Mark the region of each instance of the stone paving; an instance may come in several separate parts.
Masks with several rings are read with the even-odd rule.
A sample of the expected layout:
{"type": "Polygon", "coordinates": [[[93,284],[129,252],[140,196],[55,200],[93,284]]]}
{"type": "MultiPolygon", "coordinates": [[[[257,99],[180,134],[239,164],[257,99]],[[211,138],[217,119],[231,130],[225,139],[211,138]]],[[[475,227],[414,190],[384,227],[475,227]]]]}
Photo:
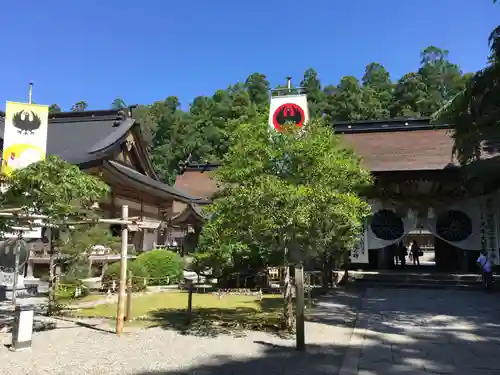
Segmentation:
{"type": "Polygon", "coordinates": [[[500,375],[500,295],[480,292],[446,290],[394,289],[368,289],[366,294],[351,343],[360,347],[357,354],[357,375],[422,374],[487,375],[500,375]]]}
{"type": "Polygon", "coordinates": [[[306,337],[308,348],[307,353],[298,353],[295,349],[295,340],[291,338],[281,338],[265,332],[244,332],[243,336],[238,335],[218,334],[213,337],[184,334],[162,326],[146,329],[127,325],[127,332],[120,337],[108,332],[111,327],[102,321],[80,321],[55,320],[55,329],[34,333],[32,350],[21,352],[11,352],[6,348],[12,336],[8,333],[0,333],[0,374],[19,375],[115,375],[250,375],[261,374],[284,375],[326,375],[338,373],[354,326],[357,309],[361,304],[360,294],[338,291],[330,296],[324,297],[316,308],[309,314],[311,321],[306,323],[306,337]]]}

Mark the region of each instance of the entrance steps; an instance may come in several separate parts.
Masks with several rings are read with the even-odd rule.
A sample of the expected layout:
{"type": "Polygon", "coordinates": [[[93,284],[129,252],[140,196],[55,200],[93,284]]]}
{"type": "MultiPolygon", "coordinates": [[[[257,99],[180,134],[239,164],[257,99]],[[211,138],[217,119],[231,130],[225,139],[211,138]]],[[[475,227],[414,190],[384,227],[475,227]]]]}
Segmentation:
{"type": "MultiPolygon", "coordinates": [[[[401,288],[457,289],[482,290],[481,275],[477,274],[455,273],[443,273],[413,270],[389,270],[387,271],[349,271],[349,281],[356,285],[370,287],[401,288]]],[[[500,276],[495,276],[494,284],[500,285],[500,276]]]]}

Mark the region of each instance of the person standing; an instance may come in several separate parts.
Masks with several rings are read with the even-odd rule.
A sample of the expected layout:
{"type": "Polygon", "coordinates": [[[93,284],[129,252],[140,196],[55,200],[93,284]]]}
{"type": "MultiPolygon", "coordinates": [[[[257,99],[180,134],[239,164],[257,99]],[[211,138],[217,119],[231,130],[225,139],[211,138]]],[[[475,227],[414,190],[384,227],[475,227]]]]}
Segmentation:
{"type": "Polygon", "coordinates": [[[411,253],[413,261],[413,265],[417,265],[419,267],[420,265],[419,258],[421,254],[421,251],[419,246],[415,239],[414,240],[411,247],[411,253]]]}
{"type": "Polygon", "coordinates": [[[395,268],[398,268],[399,264],[400,255],[399,254],[399,245],[395,245],[397,246],[392,247],[392,253],[394,260],[394,264],[395,268]]]}
{"type": "Polygon", "coordinates": [[[487,254],[487,250],[483,250],[480,256],[478,257],[477,262],[481,269],[482,273],[483,283],[485,290],[490,290],[492,285],[493,279],[493,267],[492,263],[487,254]]]}

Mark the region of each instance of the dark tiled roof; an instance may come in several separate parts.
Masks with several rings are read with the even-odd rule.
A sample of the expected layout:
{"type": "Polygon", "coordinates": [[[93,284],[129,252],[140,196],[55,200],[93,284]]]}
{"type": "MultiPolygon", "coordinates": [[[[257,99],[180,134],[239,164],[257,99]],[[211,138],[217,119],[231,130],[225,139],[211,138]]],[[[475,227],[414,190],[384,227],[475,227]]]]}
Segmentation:
{"type": "MultiPolygon", "coordinates": [[[[135,120],[116,110],[73,112],[49,114],[47,150],[47,155],[56,155],[70,163],[80,165],[103,160],[118,172],[139,183],[147,186],[154,190],[162,192],[183,202],[199,202],[203,205],[204,199],[189,196],[182,192],[153,178],[146,176],[135,170],[109,160],[115,148],[120,146],[135,124],[135,120]]],[[[5,113],[0,112],[0,138],[3,137],[5,113]]]]}
{"type": "Polygon", "coordinates": [[[145,185],[153,189],[159,190],[180,201],[181,202],[204,204],[210,203],[205,199],[196,197],[188,195],[181,191],[175,188],[165,184],[159,181],[142,174],[135,170],[115,161],[108,161],[105,163],[111,167],[116,172],[125,176],[130,179],[135,181],[140,184],[145,185]]]}
{"type": "MultiPolygon", "coordinates": [[[[55,155],[60,157],[68,162],[75,164],[81,164],[95,160],[101,159],[109,148],[113,146],[124,137],[125,137],[134,124],[134,119],[120,119],[118,111],[90,111],[86,112],[77,112],[50,114],[48,128],[47,155],[55,155]]],[[[3,137],[4,129],[4,114],[0,112],[0,137],[3,137]]]]}

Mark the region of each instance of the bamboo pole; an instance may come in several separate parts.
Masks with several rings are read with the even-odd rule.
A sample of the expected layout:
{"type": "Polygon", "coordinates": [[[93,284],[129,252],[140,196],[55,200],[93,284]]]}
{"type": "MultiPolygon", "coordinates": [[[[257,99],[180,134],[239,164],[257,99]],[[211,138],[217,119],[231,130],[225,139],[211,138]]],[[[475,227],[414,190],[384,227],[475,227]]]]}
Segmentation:
{"type": "Polygon", "coordinates": [[[123,204],[122,209],[122,219],[126,224],[122,226],[121,241],[120,275],[119,291],[117,308],[116,327],[116,334],[120,336],[123,332],[124,322],[124,315],[126,296],[126,288],[127,268],[128,246],[128,228],[126,223],[128,222],[128,206],[123,204]]]}

